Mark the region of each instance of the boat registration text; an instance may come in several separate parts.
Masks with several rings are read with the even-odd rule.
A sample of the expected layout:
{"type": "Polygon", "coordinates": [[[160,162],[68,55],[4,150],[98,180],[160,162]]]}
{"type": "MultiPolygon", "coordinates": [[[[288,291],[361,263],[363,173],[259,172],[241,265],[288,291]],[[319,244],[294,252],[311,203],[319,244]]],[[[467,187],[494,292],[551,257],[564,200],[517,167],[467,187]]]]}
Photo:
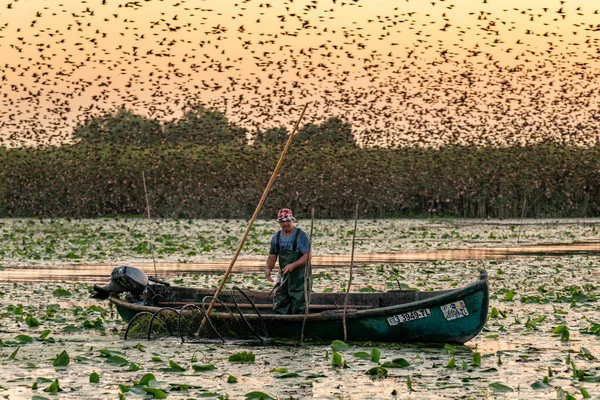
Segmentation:
{"type": "Polygon", "coordinates": [[[469,315],[467,308],[463,300],[444,305],[440,307],[443,314],[446,320],[450,321],[455,319],[462,318],[469,315]]]}
{"type": "Polygon", "coordinates": [[[431,316],[431,311],[427,308],[428,309],[421,309],[397,315],[392,316],[387,318],[389,325],[393,326],[402,323],[424,318],[431,316]]]}

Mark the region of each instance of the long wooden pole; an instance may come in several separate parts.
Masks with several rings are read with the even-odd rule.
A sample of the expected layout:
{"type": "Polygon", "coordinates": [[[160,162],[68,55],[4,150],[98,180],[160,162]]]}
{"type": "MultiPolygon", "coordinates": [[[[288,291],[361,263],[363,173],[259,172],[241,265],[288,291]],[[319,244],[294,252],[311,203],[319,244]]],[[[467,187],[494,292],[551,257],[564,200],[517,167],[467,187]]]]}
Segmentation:
{"type": "MultiPolygon", "coordinates": [[[[147,213],[148,220],[151,221],[151,215],[150,210],[149,199],[146,184],[145,176],[144,171],[142,171],[143,185],[145,194],[147,213]]],[[[155,253],[153,244],[149,240],[148,242],[150,246],[152,254],[154,269],[154,274],[156,279],[158,279],[155,253]]]]}
{"type": "Polygon", "coordinates": [[[354,255],[357,226],[359,204],[357,201],[355,212],[354,228],[353,233],[351,251],[350,269],[350,273],[348,285],[346,291],[344,303],[343,318],[343,325],[344,341],[347,341],[347,328],[346,319],[347,309],[349,294],[352,282],[353,274],[354,255]]]}
{"type": "Polygon", "coordinates": [[[522,221],[524,217],[526,203],[526,199],[525,197],[522,209],[521,220],[520,218],[518,233],[517,243],[521,242],[520,241],[520,236],[522,224],[522,221]]]}
{"type": "MultiPolygon", "coordinates": [[[[263,205],[283,162],[283,160],[291,144],[292,140],[296,133],[302,119],[308,106],[308,102],[304,107],[299,118],[296,123],[281,154],[280,158],[275,168],[258,204],[239,245],[230,263],[228,268],[223,277],[213,299],[210,303],[206,313],[206,315],[210,315],[216,300],[219,296],[244,245],[248,235],[249,235],[251,228],[263,205]]],[[[197,332],[198,335],[206,322],[206,318],[204,318],[197,332]]]]}
{"type": "Polygon", "coordinates": [[[309,258],[305,266],[304,273],[304,288],[305,310],[304,315],[301,332],[300,342],[302,343],[304,338],[304,331],[307,318],[309,313],[310,301],[310,289],[307,284],[308,278],[308,271],[311,266],[311,261],[312,243],[314,220],[314,206],[311,210],[311,222],[309,240],[309,258]]]}

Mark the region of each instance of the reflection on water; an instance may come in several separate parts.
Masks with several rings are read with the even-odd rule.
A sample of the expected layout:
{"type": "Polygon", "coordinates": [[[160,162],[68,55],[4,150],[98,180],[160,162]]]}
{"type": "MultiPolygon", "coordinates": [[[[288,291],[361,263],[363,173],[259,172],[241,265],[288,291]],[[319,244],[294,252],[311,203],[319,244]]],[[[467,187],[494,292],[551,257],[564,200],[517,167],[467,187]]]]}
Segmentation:
{"type": "MultiPolygon", "coordinates": [[[[580,254],[600,254],[600,242],[581,243],[511,247],[498,247],[399,252],[360,254],[354,254],[354,265],[370,264],[435,261],[442,260],[456,261],[461,260],[484,260],[503,259],[532,256],[560,256],[580,254]]],[[[0,282],[103,282],[107,280],[116,264],[83,265],[12,267],[8,266],[0,272],[0,282]]],[[[159,277],[173,276],[184,273],[217,273],[224,272],[230,264],[231,260],[212,260],[196,263],[157,263],[156,267],[159,277]]],[[[320,268],[334,266],[350,266],[350,255],[314,255],[313,260],[313,268],[320,268]]],[[[235,264],[234,271],[260,272],[264,267],[264,259],[238,259],[235,264]]],[[[153,275],[154,267],[153,263],[143,262],[129,262],[125,264],[140,268],[150,275],[153,275]]]]}

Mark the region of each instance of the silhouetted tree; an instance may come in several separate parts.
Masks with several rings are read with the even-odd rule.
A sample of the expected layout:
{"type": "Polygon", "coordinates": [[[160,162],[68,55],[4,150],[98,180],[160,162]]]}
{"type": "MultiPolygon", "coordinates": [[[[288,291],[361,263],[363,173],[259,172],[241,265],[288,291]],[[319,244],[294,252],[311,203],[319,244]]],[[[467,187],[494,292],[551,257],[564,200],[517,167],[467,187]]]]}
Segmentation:
{"type": "Polygon", "coordinates": [[[259,131],[254,138],[254,145],[256,146],[279,147],[283,147],[288,139],[289,133],[286,128],[273,128],[266,131],[259,131]]]}
{"type": "Polygon", "coordinates": [[[111,113],[107,113],[97,116],[91,118],[75,128],[74,133],[75,138],[80,139],[82,143],[95,144],[109,143],[112,144],[132,144],[147,145],[159,143],[163,137],[163,130],[159,121],[144,117],[124,108],[120,108],[119,110],[111,113]]]}
{"type": "Polygon", "coordinates": [[[325,145],[329,145],[341,147],[356,147],[356,142],[354,137],[352,134],[351,125],[338,117],[331,117],[319,125],[311,123],[305,125],[298,131],[297,136],[298,141],[308,145],[316,145],[320,146],[325,145]]]}
{"type": "Polygon", "coordinates": [[[207,145],[226,144],[244,144],[247,142],[246,137],[246,130],[230,123],[224,114],[220,111],[216,109],[207,109],[201,104],[192,104],[187,107],[183,115],[180,119],[165,125],[165,133],[166,141],[171,143],[180,142],[191,142],[197,144],[207,145]]]}

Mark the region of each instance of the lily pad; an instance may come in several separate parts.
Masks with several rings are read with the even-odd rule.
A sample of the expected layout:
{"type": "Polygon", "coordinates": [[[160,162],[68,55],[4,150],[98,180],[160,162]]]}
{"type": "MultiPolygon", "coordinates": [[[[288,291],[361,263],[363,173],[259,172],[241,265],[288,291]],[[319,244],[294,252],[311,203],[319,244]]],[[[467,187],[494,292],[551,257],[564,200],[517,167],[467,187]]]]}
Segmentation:
{"type": "Polygon", "coordinates": [[[128,370],[130,372],[138,371],[138,370],[142,368],[137,364],[133,363],[130,363],[128,370]]]}
{"type": "Polygon", "coordinates": [[[287,368],[275,368],[273,369],[272,369],[268,372],[277,373],[283,373],[287,372],[287,368]]]}
{"type": "Polygon", "coordinates": [[[45,392],[52,393],[62,392],[63,390],[60,388],[58,380],[54,380],[48,387],[44,389],[45,392]]]}
{"type": "Polygon", "coordinates": [[[287,372],[289,373],[278,374],[274,375],[275,378],[282,379],[298,377],[300,376],[298,373],[294,372],[287,372]]]}
{"type": "Polygon", "coordinates": [[[186,371],[186,369],[175,362],[171,360],[169,360],[169,368],[162,368],[161,371],[170,372],[182,372],[186,371]]]}
{"type": "Polygon", "coordinates": [[[53,366],[56,367],[63,367],[69,365],[70,361],[70,358],[65,350],[63,350],[56,358],[53,362],[53,366]]]}
{"type": "Polygon", "coordinates": [[[489,385],[490,388],[493,389],[494,392],[514,392],[514,389],[508,386],[498,382],[494,382],[489,385]]]}
{"type": "Polygon", "coordinates": [[[332,365],[335,366],[342,366],[342,358],[340,354],[338,352],[334,351],[333,350],[332,361],[332,365]]]}
{"type": "Polygon", "coordinates": [[[215,370],[215,368],[214,364],[204,363],[206,364],[198,364],[192,365],[193,370],[198,372],[203,371],[208,371],[215,370]]]}
{"type": "Polygon", "coordinates": [[[138,383],[140,385],[148,385],[149,382],[154,380],[155,382],[156,380],[155,376],[151,373],[149,373],[142,376],[142,377],[138,383]]]}
{"type": "Polygon", "coordinates": [[[388,373],[388,371],[386,368],[379,366],[371,368],[370,369],[366,371],[366,374],[371,376],[374,377],[383,378],[381,377],[386,377],[388,373]]]}
{"type": "Polygon", "coordinates": [[[246,399],[247,400],[275,400],[275,398],[265,393],[258,391],[254,391],[252,392],[246,393],[245,397],[246,399]]]}
{"type": "Polygon", "coordinates": [[[340,351],[345,350],[349,348],[349,345],[344,342],[340,340],[334,340],[331,344],[331,348],[335,351],[340,351]]]}
{"type": "Polygon", "coordinates": [[[15,336],[14,340],[21,344],[25,344],[33,342],[34,339],[31,337],[27,335],[23,334],[18,334],[20,335],[15,336]]]}
{"type": "Polygon", "coordinates": [[[60,288],[58,288],[53,291],[53,295],[57,297],[67,297],[72,296],[72,293],[67,290],[60,288]]]}
{"type": "Polygon", "coordinates": [[[196,395],[201,398],[216,397],[223,397],[219,394],[214,392],[203,392],[203,393],[196,395]]]}
{"type": "Polygon", "coordinates": [[[115,365],[122,366],[129,364],[129,361],[122,357],[117,355],[111,355],[110,357],[106,358],[105,362],[111,364],[115,365]]]}
{"type": "Polygon", "coordinates": [[[21,347],[17,347],[9,356],[9,360],[15,360],[16,358],[16,356],[20,348],[21,347]]]}
{"type": "Polygon", "coordinates": [[[409,362],[403,358],[396,358],[391,361],[392,362],[387,362],[382,365],[383,367],[392,368],[405,368],[411,365],[410,364],[409,362]]]}
{"type": "Polygon", "coordinates": [[[151,394],[152,394],[154,398],[163,399],[167,398],[167,394],[162,390],[157,388],[145,387],[143,388],[142,388],[146,393],[151,394]]]}
{"type": "Polygon", "coordinates": [[[552,386],[542,381],[539,381],[539,380],[535,382],[530,386],[535,390],[546,390],[552,387],[552,386]]]}
{"type": "Polygon", "coordinates": [[[228,360],[231,362],[254,362],[255,360],[255,355],[251,352],[240,352],[229,356],[228,360]]]}
{"type": "Polygon", "coordinates": [[[381,353],[377,348],[372,348],[371,353],[371,361],[377,363],[378,363],[380,359],[381,353]]]}

